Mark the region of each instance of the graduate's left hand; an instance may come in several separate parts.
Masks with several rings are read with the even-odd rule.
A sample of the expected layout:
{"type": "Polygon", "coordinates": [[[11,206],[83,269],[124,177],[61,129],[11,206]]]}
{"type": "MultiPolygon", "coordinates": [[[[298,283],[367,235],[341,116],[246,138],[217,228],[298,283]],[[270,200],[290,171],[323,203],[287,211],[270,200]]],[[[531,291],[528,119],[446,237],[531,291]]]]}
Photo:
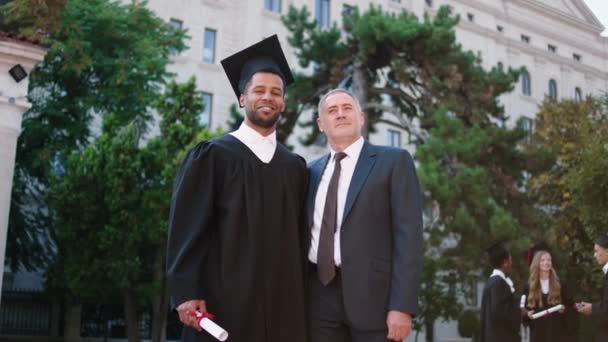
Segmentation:
{"type": "Polygon", "coordinates": [[[397,341],[402,341],[411,334],[412,321],[411,314],[398,311],[390,310],[387,316],[387,322],[388,332],[387,339],[397,341]]]}

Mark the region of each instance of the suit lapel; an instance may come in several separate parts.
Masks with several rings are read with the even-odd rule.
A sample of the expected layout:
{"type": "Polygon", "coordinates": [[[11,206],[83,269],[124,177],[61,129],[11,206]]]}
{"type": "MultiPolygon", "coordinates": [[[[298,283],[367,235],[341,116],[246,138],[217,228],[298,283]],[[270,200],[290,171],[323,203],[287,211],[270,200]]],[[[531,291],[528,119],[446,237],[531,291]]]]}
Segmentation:
{"type": "Polygon", "coordinates": [[[377,153],[375,147],[367,142],[365,142],[363,146],[355,168],[347,194],[344,211],[342,218],[342,223],[345,221],[357,198],[369,174],[375,163],[377,153]]]}
{"type": "Polygon", "coordinates": [[[310,182],[308,194],[307,205],[307,209],[308,219],[309,225],[312,225],[313,219],[314,209],[316,196],[321,177],[329,161],[330,155],[328,155],[318,160],[318,162],[312,164],[310,170],[310,182]]]}

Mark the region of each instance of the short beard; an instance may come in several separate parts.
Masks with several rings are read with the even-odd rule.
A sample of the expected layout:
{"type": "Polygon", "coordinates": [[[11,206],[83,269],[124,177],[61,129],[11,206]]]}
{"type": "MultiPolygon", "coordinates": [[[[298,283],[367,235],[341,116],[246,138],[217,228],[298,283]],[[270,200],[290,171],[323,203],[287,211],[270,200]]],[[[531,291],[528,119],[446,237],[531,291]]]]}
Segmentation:
{"type": "Polygon", "coordinates": [[[271,128],[275,126],[279,119],[281,115],[280,111],[273,117],[266,119],[260,115],[254,110],[255,111],[246,111],[246,115],[249,121],[256,126],[264,128],[271,128]]]}

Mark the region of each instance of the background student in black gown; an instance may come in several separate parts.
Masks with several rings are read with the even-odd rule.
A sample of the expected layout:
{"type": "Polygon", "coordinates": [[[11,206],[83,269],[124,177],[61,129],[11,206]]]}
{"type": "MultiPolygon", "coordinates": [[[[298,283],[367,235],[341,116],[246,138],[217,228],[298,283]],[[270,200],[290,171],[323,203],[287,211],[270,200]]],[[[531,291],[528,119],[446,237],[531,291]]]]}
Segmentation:
{"type": "Polygon", "coordinates": [[[594,247],[594,256],[597,262],[602,266],[603,278],[603,286],[601,294],[600,301],[593,303],[582,302],[578,304],[579,308],[579,312],[585,315],[593,316],[596,328],[595,331],[595,342],[604,342],[608,341],[608,234],[605,234],[596,239],[594,247]]]}
{"type": "Polygon", "coordinates": [[[306,326],[304,276],[304,203],[307,185],[307,172],[304,160],[276,141],[276,123],[285,106],[284,95],[285,88],[293,79],[276,35],[225,59],[222,63],[241,106],[245,108],[245,121],[237,131],[198,144],[189,151],[182,164],[175,183],[169,223],[167,270],[167,283],[172,307],[177,309],[181,321],[189,328],[184,328],[182,341],[216,341],[213,337],[199,328],[189,313],[195,310],[214,314],[216,322],[227,330],[230,342],[306,342],[306,326]]]}
{"type": "Polygon", "coordinates": [[[535,253],[530,266],[530,271],[529,280],[524,289],[523,295],[525,296],[525,308],[528,312],[528,316],[524,316],[524,324],[530,326],[530,342],[556,342],[567,341],[565,313],[568,304],[565,301],[560,280],[553,266],[551,254],[545,250],[540,250],[535,253]],[[532,318],[532,314],[542,311],[559,304],[563,304],[564,308],[557,312],[534,320],[532,318]]]}
{"type": "Polygon", "coordinates": [[[494,269],[483,290],[481,310],[481,327],[480,342],[521,342],[520,331],[522,311],[519,307],[519,302],[514,295],[515,290],[512,280],[507,276],[512,270],[512,259],[511,255],[506,248],[503,241],[495,244],[487,250],[490,260],[491,265],[494,269]]]}

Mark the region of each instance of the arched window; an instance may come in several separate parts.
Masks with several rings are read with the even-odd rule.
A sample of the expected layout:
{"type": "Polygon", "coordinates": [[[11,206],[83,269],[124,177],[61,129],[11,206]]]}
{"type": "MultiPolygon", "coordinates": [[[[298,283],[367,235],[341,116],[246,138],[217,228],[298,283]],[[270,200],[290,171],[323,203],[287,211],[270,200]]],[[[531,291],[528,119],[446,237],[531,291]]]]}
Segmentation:
{"type": "Polygon", "coordinates": [[[574,93],[574,100],[577,102],[581,102],[582,100],[582,92],[580,88],[578,87],[576,87],[574,93]]]}
{"type": "Polygon", "coordinates": [[[557,84],[555,80],[550,78],[548,86],[549,88],[549,97],[553,99],[557,99],[558,94],[557,91],[557,84]]]}
{"type": "Polygon", "coordinates": [[[521,80],[522,90],[523,95],[530,96],[531,94],[531,85],[530,74],[526,71],[524,71],[521,76],[521,80]]]}

